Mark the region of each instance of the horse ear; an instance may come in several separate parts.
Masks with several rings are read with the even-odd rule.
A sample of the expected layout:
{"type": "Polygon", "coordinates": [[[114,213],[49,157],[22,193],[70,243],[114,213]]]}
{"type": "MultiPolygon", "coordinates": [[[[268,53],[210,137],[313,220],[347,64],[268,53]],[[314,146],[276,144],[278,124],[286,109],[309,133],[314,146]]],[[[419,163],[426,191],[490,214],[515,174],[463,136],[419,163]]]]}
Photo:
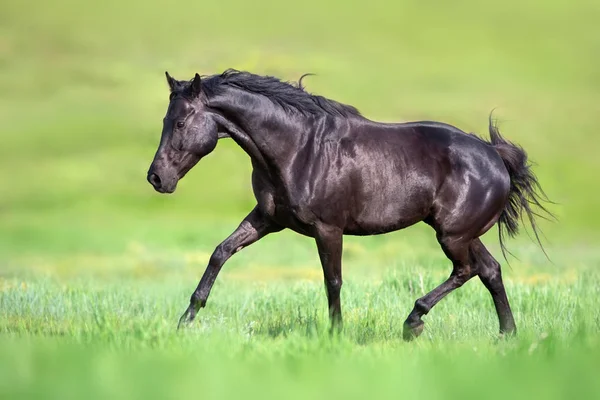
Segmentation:
{"type": "Polygon", "coordinates": [[[169,71],[165,71],[166,78],[171,91],[172,92],[176,90],[178,86],[178,84],[177,80],[170,76],[168,72],[169,71]]]}
{"type": "Polygon", "coordinates": [[[191,83],[191,88],[194,95],[199,95],[201,91],[201,78],[199,74],[197,73],[196,73],[194,78],[191,83]]]}

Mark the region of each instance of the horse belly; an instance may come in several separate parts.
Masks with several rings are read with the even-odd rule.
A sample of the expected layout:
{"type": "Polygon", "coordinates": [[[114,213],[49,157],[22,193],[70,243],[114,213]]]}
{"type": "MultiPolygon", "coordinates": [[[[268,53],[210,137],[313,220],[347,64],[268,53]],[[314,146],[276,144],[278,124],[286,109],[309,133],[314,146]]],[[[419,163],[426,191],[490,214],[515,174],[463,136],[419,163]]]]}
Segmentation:
{"type": "Polygon", "coordinates": [[[354,214],[347,222],[345,233],[353,235],[369,235],[390,232],[408,227],[428,217],[431,212],[433,200],[433,190],[427,185],[415,184],[411,185],[401,184],[383,184],[378,187],[374,187],[363,195],[354,214]]]}

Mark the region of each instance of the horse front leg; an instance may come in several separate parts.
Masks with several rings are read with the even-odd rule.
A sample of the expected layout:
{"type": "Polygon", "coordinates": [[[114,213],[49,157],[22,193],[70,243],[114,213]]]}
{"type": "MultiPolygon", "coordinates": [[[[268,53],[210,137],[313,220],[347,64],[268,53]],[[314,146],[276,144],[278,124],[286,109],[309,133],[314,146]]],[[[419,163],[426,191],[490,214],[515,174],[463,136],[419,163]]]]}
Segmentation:
{"type": "Polygon", "coordinates": [[[210,258],[209,263],[196,289],[193,293],[191,297],[189,306],[179,320],[178,329],[183,325],[191,323],[195,318],[199,310],[205,306],[208,297],[219,272],[224,264],[232,255],[262,238],[270,233],[276,232],[284,229],[264,216],[256,206],[241,223],[232,234],[216,247],[210,258]]]}
{"type": "Polygon", "coordinates": [[[341,330],[342,322],[342,316],[340,298],[340,293],[342,285],[342,259],[343,237],[343,232],[340,228],[323,225],[317,225],[315,233],[315,238],[323,270],[325,284],[327,292],[330,319],[331,321],[331,330],[341,330]]]}

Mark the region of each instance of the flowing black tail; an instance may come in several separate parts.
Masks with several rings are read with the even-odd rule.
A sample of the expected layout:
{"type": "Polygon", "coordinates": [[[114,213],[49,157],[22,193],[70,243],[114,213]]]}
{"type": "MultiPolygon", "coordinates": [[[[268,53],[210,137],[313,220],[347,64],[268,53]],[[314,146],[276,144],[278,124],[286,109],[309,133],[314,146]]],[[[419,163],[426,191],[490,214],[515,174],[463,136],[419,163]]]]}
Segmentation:
{"type": "Polygon", "coordinates": [[[504,243],[506,235],[513,237],[518,233],[520,220],[526,215],[534,232],[535,237],[543,252],[548,257],[540,240],[536,217],[540,217],[544,219],[555,219],[554,215],[543,206],[544,202],[551,203],[541,187],[532,169],[526,153],[521,147],[504,139],[490,115],[489,125],[490,141],[502,158],[510,176],[510,188],[508,201],[499,218],[499,239],[503,255],[505,259],[507,250],[504,243]]]}

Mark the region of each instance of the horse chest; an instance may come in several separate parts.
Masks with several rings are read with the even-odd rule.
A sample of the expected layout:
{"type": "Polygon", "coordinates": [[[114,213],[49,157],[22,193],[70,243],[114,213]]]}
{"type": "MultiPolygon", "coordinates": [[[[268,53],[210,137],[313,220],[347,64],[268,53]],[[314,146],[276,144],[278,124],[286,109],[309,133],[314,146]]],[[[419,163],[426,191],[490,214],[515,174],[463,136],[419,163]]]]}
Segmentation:
{"type": "Polygon", "coordinates": [[[280,225],[306,235],[311,235],[312,227],[314,216],[310,210],[306,207],[298,206],[299,203],[289,199],[289,196],[283,188],[279,189],[264,176],[255,172],[253,175],[253,189],[259,208],[263,214],[267,216],[280,225]]]}

